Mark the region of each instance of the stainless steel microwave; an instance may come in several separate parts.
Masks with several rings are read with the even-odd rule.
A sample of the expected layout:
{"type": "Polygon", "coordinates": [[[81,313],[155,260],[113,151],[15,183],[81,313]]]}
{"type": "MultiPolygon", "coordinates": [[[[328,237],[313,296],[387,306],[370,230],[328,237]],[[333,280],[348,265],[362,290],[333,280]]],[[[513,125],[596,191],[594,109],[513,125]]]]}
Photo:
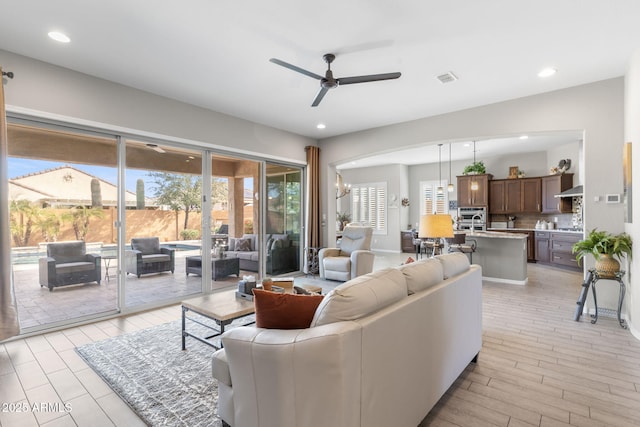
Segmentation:
{"type": "Polygon", "coordinates": [[[482,207],[458,207],[458,221],[460,222],[471,223],[473,219],[475,223],[486,223],[486,208],[482,207]]]}

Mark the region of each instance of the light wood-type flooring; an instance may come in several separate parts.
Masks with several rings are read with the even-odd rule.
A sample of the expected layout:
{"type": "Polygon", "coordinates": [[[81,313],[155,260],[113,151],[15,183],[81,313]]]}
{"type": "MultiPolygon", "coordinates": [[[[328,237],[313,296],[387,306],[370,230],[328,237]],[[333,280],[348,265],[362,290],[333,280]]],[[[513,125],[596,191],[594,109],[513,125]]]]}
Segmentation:
{"type": "MultiPolygon", "coordinates": [[[[630,426],[640,424],[640,343],[614,319],[602,316],[594,326],[585,316],[578,323],[572,320],[582,278],[580,274],[529,264],[529,285],[523,287],[485,282],[483,286],[483,347],[477,364],[471,364],[424,420],[421,426],[630,426]]],[[[4,427],[27,426],[140,426],[145,425],[127,406],[74,352],[75,346],[178,319],[180,315],[179,304],[143,313],[104,321],[0,344],[0,403],[70,403],[72,411],[0,412],[0,425],[4,427]]],[[[378,254],[375,269],[400,263],[407,255],[378,254]]]]}

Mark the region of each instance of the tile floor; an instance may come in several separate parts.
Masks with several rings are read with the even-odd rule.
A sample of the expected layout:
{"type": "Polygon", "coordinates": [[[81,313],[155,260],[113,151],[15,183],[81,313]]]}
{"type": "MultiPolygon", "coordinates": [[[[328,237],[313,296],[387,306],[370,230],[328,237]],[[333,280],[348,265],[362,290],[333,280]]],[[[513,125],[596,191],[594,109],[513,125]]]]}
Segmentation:
{"type": "MultiPolygon", "coordinates": [[[[477,365],[471,364],[422,422],[421,426],[612,426],[637,426],[640,418],[640,342],[618,326],[616,319],[603,317],[593,326],[585,316],[580,322],[573,322],[572,317],[582,278],[580,274],[529,264],[529,285],[524,287],[484,282],[483,348],[477,365]]],[[[179,304],[130,316],[116,318],[0,344],[0,404],[0,426],[140,426],[145,425],[128,407],[74,352],[75,346],[178,319],[180,315],[179,304]],[[49,406],[18,412],[22,408],[31,408],[33,403],[44,403],[49,406]]],[[[399,264],[407,255],[377,254],[375,269],[399,264]]]]}

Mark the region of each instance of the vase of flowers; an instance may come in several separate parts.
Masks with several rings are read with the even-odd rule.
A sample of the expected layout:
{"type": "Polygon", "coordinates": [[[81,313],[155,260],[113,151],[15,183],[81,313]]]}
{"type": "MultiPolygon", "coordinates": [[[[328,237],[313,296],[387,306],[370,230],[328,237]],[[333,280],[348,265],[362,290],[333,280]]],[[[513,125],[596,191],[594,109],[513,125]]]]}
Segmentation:
{"type": "Polygon", "coordinates": [[[341,213],[337,212],[337,226],[339,231],[343,231],[344,230],[344,226],[350,222],[351,220],[351,215],[345,212],[341,213]]]}

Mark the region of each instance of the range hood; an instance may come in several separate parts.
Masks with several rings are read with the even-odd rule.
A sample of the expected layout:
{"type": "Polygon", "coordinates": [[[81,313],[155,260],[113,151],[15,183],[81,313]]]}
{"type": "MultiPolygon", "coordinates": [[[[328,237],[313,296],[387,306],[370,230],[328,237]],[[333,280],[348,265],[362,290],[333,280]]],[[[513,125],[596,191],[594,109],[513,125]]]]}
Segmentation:
{"type": "Polygon", "coordinates": [[[583,196],[583,185],[579,185],[555,195],[554,197],[558,198],[583,196]]]}

